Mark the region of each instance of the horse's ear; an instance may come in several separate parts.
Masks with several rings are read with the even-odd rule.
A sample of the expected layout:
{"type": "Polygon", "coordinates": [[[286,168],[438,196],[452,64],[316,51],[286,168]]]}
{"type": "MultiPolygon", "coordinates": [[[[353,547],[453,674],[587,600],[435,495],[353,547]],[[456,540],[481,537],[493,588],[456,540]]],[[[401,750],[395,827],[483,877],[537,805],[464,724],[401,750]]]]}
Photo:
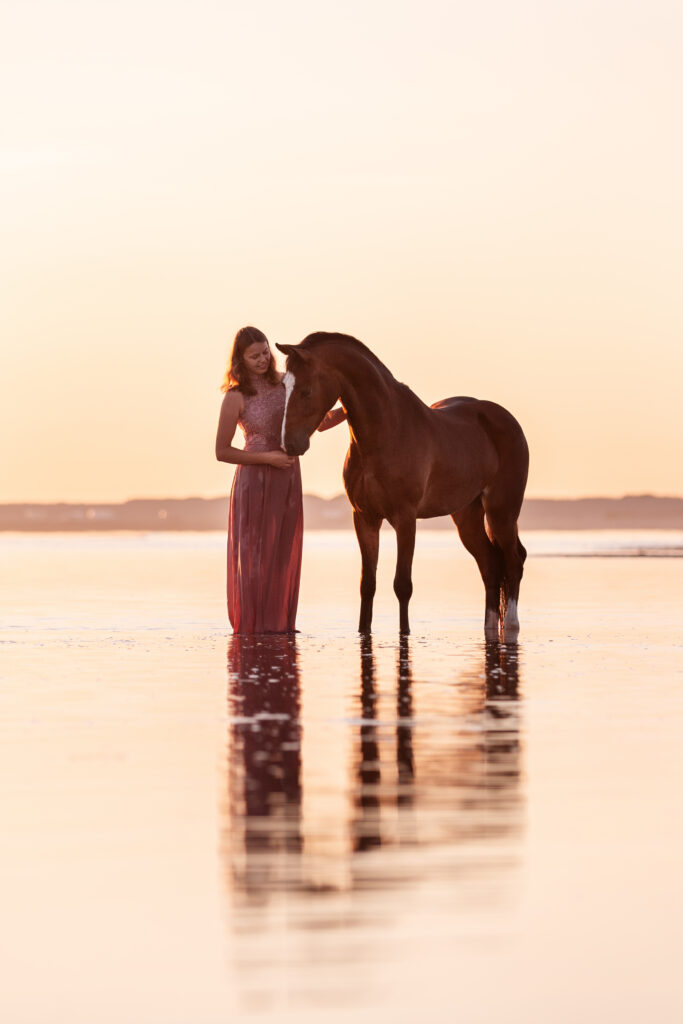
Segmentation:
{"type": "Polygon", "coordinates": [[[288,357],[294,357],[305,361],[308,357],[308,353],[297,345],[292,345],[276,343],[276,348],[288,357]]]}

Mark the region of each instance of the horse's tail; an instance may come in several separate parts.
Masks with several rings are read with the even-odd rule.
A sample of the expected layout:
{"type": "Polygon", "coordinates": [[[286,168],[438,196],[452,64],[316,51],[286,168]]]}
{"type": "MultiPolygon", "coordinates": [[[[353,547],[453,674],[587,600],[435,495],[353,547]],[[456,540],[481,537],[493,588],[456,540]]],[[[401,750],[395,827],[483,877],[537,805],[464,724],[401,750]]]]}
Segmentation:
{"type": "MultiPolygon", "coordinates": [[[[502,627],[504,622],[508,599],[509,591],[509,586],[503,553],[498,543],[494,541],[494,545],[498,559],[499,565],[500,592],[499,603],[499,620],[502,627]]],[[[518,536],[517,541],[517,550],[521,561],[523,565],[527,557],[527,551],[521,542],[518,536]]]]}

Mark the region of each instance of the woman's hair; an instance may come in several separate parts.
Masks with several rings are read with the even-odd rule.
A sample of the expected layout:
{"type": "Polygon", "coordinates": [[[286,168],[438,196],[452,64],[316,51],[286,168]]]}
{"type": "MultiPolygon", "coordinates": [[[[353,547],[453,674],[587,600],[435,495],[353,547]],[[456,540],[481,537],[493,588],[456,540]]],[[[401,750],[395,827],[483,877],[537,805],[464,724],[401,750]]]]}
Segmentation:
{"type": "MultiPolygon", "coordinates": [[[[238,388],[245,396],[250,396],[256,393],[250,379],[249,373],[244,363],[244,353],[251,346],[255,344],[266,344],[270,348],[268,340],[264,333],[252,326],[248,326],[240,329],[235,336],[226,372],[221,387],[222,392],[238,388]]],[[[279,380],[274,358],[271,351],[270,363],[264,378],[271,384],[277,384],[279,380]]]]}

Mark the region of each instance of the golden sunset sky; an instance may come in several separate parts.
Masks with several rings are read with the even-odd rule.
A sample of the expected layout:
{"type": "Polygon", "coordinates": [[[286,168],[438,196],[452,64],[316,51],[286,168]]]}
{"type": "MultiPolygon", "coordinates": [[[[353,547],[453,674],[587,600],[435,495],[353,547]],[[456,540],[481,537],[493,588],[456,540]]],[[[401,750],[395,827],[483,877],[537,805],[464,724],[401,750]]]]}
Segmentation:
{"type": "MultiPolygon", "coordinates": [[[[2,368],[0,501],[114,500],[227,493],[231,471],[214,461],[213,447],[226,355],[237,327],[255,323],[275,342],[297,342],[313,330],[338,330],[359,337],[426,401],[468,393],[504,403],[524,425],[531,447],[530,496],[682,494],[683,135],[681,129],[683,7],[678,2],[625,0],[438,2],[292,0],[285,2],[4,0],[0,35],[2,227],[2,368]]],[[[305,491],[338,494],[347,432],[344,427],[316,437],[302,464],[305,491]]]]}

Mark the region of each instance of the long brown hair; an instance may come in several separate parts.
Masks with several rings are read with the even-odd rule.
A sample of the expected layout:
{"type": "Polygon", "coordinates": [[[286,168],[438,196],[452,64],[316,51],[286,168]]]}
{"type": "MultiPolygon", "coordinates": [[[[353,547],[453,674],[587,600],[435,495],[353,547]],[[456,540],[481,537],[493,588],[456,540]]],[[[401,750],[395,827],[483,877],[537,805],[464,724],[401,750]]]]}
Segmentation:
{"type": "MultiPolygon", "coordinates": [[[[231,389],[238,388],[245,396],[250,396],[256,393],[243,359],[245,351],[254,344],[266,344],[270,351],[270,346],[267,338],[264,333],[252,326],[242,328],[236,333],[224,378],[220,389],[224,393],[231,389]]],[[[273,385],[280,383],[273,355],[271,350],[270,364],[264,376],[269,383],[273,385]]]]}

